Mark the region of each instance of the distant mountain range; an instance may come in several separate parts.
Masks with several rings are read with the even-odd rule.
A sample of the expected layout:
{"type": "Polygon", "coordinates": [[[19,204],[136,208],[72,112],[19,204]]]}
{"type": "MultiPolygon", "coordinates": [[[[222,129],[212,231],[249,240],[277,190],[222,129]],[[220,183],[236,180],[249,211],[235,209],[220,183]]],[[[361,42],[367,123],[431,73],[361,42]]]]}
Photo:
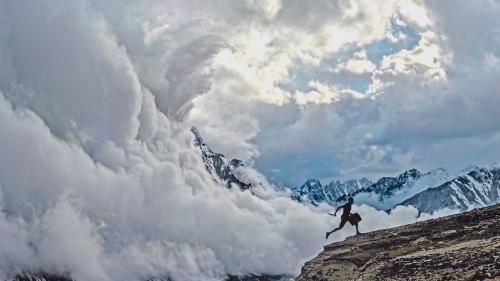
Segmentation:
{"type": "Polygon", "coordinates": [[[415,206],[421,212],[430,213],[438,209],[445,207],[453,209],[466,210],[475,207],[480,207],[494,204],[500,201],[500,168],[483,168],[478,167],[468,172],[438,186],[431,187],[405,200],[397,205],[408,205],[415,206]]]}
{"type": "Polygon", "coordinates": [[[369,179],[364,178],[360,180],[350,180],[343,182],[338,181],[333,181],[326,185],[322,185],[319,180],[313,179],[307,180],[303,185],[298,188],[292,188],[292,199],[301,202],[309,202],[316,205],[322,202],[325,202],[331,205],[334,205],[345,198],[346,195],[351,194],[355,194],[360,191],[364,190],[373,184],[369,179]]]}
{"type": "MultiPolygon", "coordinates": [[[[299,187],[291,188],[291,198],[296,201],[316,205],[324,203],[334,206],[346,201],[348,195],[353,196],[356,203],[363,203],[373,206],[378,209],[389,211],[397,206],[414,206],[421,212],[430,213],[444,208],[457,209],[463,211],[476,207],[491,205],[500,201],[500,168],[497,166],[489,168],[471,166],[454,177],[450,177],[445,169],[441,168],[424,173],[416,169],[410,169],[395,177],[383,177],[374,182],[366,178],[349,180],[343,182],[336,180],[324,185],[317,179],[309,179],[299,187]]],[[[223,154],[212,151],[203,140],[197,129],[193,127],[192,131],[195,137],[195,145],[200,149],[202,158],[207,169],[213,177],[215,181],[229,188],[237,187],[242,190],[250,189],[253,185],[239,176],[238,170],[244,167],[242,161],[237,159],[227,159],[223,154]]]]}
{"type": "Polygon", "coordinates": [[[445,169],[441,168],[425,173],[420,172],[416,169],[408,170],[395,177],[384,177],[373,183],[366,179],[357,180],[350,180],[343,183],[335,181],[323,186],[318,180],[310,179],[298,188],[292,188],[292,199],[302,202],[308,202],[314,205],[325,203],[335,206],[340,204],[346,200],[348,195],[353,196],[356,202],[371,205],[377,208],[389,211],[399,205],[414,206],[421,212],[430,213],[444,208],[457,209],[463,211],[476,207],[482,207],[500,202],[500,168],[494,168],[472,167],[451,179],[445,169]]]}

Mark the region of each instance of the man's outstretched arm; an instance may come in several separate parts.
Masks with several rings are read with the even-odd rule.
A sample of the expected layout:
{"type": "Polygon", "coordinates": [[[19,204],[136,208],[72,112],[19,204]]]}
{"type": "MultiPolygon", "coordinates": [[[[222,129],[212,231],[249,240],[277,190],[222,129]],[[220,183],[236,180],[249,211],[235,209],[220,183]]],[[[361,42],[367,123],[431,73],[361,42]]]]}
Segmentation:
{"type": "Polygon", "coordinates": [[[334,214],[328,213],[329,215],[336,216],[336,214],[340,209],[345,207],[345,205],[341,205],[343,206],[338,207],[335,212],[334,214]]]}

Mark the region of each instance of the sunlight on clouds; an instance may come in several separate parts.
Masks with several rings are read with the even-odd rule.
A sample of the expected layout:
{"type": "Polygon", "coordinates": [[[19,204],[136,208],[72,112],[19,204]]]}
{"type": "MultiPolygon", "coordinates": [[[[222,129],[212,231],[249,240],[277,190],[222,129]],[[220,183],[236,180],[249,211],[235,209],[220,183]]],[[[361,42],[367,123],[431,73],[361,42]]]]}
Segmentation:
{"type": "Polygon", "coordinates": [[[225,68],[233,77],[233,83],[239,84],[239,95],[247,95],[247,98],[254,98],[264,102],[280,105],[287,103],[290,96],[289,94],[279,88],[275,83],[280,82],[284,74],[282,71],[286,71],[286,66],[280,67],[279,63],[272,65],[268,65],[262,68],[259,68],[251,64],[247,64],[245,58],[249,57],[240,57],[230,49],[225,49],[218,54],[214,59],[214,65],[215,69],[225,68]]]}
{"type": "Polygon", "coordinates": [[[325,85],[318,81],[310,81],[308,85],[312,90],[307,93],[299,91],[296,92],[293,97],[297,105],[304,106],[310,104],[329,104],[338,101],[342,96],[347,95],[357,99],[361,99],[365,97],[364,95],[353,90],[333,85],[325,85]]]}
{"type": "Polygon", "coordinates": [[[405,76],[420,80],[420,83],[424,83],[436,81],[446,81],[447,77],[446,70],[446,65],[450,63],[450,54],[445,54],[443,50],[439,44],[439,40],[436,34],[430,31],[421,34],[422,37],[417,46],[410,50],[404,49],[396,53],[384,57],[379,68],[374,74],[372,78],[372,83],[369,87],[368,93],[375,93],[380,92],[383,88],[394,84],[397,79],[405,76]]]}
{"type": "Polygon", "coordinates": [[[399,12],[403,18],[410,24],[421,29],[425,29],[432,25],[432,21],[430,19],[426,8],[424,3],[420,0],[404,0],[399,2],[399,12]]]}
{"type": "Polygon", "coordinates": [[[389,70],[402,73],[419,73],[423,74],[427,77],[435,79],[446,79],[446,74],[444,68],[445,58],[439,45],[436,41],[436,35],[430,31],[422,34],[421,42],[415,48],[411,50],[404,49],[397,53],[384,58],[381,64],[382,71],[389,70]]]}
{"type": "Polygon", "coordinates": [[[337,64],[337,65],[333,71],[337,73],[344,71],[355,74],[372,73],[376,68],[375,64],[368,59],[367,56],[366,50],[362,50],[354,53],[354,57],[351,59],[337,64]]]}

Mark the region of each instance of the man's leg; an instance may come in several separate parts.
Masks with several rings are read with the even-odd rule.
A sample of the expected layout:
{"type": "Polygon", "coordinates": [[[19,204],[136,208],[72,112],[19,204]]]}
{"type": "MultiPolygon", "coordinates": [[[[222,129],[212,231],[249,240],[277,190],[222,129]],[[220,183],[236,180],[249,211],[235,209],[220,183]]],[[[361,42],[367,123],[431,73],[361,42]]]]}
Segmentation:
{"type": "Polygon", "coordinates": [[[357,235],[361,234],[358,229],[358,224],[357,223],[355,224],[356,230],[356,235],[357,235]]]}
{"type": "Polygon", "coordinates": [[[338,227],[331,231],[326,233],[326,239],[328,239],[328,238],[332,233],[341,229],[342,229],[347,221],[348,220],[341,220],[339,227],[338,227]]]}

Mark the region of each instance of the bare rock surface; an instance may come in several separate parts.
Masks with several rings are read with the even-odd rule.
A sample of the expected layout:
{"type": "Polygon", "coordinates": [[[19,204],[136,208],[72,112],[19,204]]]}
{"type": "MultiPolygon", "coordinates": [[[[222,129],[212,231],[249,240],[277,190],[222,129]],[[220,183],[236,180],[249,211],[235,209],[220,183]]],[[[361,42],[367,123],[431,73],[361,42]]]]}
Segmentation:
{"type": "Polygon", "coordinates": [[[500,280],[500,204],[491,206],[459,214],[384,230],[380,230],[348,238],[344,241],[334,243],[324,247],[324,251],[303,266],[301,274],[295,279],[299,281],[358,280],[423,280],[427,281],[440,280],[500,280]]]}

